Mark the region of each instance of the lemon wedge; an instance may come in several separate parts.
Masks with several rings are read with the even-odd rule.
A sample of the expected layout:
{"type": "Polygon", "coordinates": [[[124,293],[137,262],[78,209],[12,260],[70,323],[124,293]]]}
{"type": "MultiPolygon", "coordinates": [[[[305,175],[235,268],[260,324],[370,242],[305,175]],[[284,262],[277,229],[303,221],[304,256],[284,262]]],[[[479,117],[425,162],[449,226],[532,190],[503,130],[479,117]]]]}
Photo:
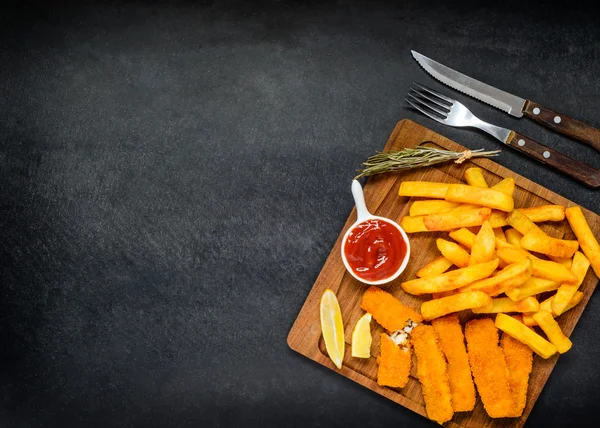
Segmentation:
{"type": "Polygon", "coordinates": [[[370,352],[372,340],[370,325],[372,317],[370,313],[365,313],[357,322],[354,328],[352,336],[352,356],[359,358],[370,358],[370,352]]]}
{"type": "Polygon", "coordinates": [[[330,289],[326,289],[321,297],[320,306],[320,312],[321,328],[327,351],[330,358],[337,368],[341,370],[345,347],[344,331],[340,307],[334,292],[330,289]]]}

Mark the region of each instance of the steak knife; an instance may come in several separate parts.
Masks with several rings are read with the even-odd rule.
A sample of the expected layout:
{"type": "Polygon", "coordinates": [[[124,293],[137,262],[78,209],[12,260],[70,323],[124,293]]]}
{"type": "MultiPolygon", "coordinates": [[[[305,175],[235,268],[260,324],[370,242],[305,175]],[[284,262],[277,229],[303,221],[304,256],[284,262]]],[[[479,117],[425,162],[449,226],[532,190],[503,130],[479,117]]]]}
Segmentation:
{"type": "Polygon", "coordinates": [[[600,130],[577,120],[551,110],[535,102],[521,98],[465,75],[412,50],[411,53],[416,60],[428,73],[441,82],[457,90],[504,111],[517,118],[525,116],[555,131],[580,141],[600,151],[600,130]]]}

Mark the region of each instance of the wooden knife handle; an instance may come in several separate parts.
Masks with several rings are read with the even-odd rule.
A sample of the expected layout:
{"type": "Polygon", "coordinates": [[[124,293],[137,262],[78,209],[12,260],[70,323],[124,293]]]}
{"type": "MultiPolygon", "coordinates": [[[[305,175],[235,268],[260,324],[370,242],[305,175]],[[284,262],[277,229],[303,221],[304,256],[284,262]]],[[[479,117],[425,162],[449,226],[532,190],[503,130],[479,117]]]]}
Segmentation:
{"type": "Polygon", "coordinates": [[[580,141],[591,146],[600,152],[600,130],[591,126],[562,114],[557,113],[532,101],[527,100],[523,112],[525,116],[555,131],[580,141]]]}
{"type": "Polygon", "coordinates": [[[600,188],[600,171],[576,160],[566,156],[531,139],[512,130],[508,139],[507,144],[515,149],[528,155],[545,164],[553,167],[563,173],[593,188],[600,188]]]}

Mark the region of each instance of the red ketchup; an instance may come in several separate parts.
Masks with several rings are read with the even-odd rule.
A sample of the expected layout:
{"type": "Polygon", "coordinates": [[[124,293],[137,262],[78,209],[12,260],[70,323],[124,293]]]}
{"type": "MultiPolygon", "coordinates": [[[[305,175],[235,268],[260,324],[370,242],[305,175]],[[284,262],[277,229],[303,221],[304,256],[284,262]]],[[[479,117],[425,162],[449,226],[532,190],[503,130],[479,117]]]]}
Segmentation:
{"type": "Polygon", "coordinates": [[[368,281],[378,281],[393,276],[399,269],[406,256],[407,245],[400,231],[392,224],[380,219],[371,219],[354,226],[348,235],[345,243],[344,252],[349,266],[358,277],[368,281]]]}

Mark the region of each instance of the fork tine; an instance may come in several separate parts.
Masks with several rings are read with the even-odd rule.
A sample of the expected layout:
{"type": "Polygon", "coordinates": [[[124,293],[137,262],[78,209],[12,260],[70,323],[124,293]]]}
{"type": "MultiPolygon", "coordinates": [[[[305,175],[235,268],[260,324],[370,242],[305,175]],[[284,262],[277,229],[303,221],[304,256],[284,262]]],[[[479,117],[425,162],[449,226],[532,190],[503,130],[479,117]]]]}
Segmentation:
{"type": "Polygon", "coordinates": [[[430,102],[419,97],[416,97],[409,92],[407,96],[411,98],[422,105],[430,109],[439,114],[445,118],[448,115],[449,111],[445,111],[437,107],[430,102]]]}
{"type": "Polygon", "coordinates": [[[443,95],[431,89],[419,84],[415,82],[413,82],[413,84],[424,90],[437,97],[451,104],[452,105],[456,101],[443,95]]]}
{"type": "Polygon", "coordinates": [[[408,98],[405,98],[405,101],[411,105],[411,106],[427,116],[441,123],[444,123],[445,119],[442,119],[430,113],[424,109],[423,109],[409,100],[408,98]]]}
{"type": "Polygon", "coordinates": [[[418,95],[419,97],[424,98],[430,101],[446,110],[448,113],[451,108],[451,106],[449,106],[435,99],[435,97],[430,96],[425,93],[422,92],[413,88],[410,88],[409,95],[411,91],[418,95]]]}

